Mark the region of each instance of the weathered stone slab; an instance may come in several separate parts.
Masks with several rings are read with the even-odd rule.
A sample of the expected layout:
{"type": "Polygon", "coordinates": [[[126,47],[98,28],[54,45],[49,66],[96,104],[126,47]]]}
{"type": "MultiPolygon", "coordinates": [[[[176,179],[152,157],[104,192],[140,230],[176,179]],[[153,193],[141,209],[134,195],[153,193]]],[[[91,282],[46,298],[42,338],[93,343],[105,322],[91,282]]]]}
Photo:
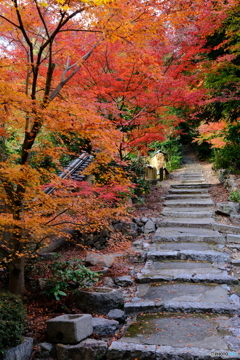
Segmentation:
{"type": "Polygon", "coordinates": [[[179,258],[183,260],[188,259],[194,261],[206,261],[219,263],[220,262],[228,262],[230,259],[230,255],[226,253],[214,251],[197,251],[187,250],[183,250],[179,252],[179,258]]]}
{"type": "Polygon", "coordinates": [[[176,189],[193,189],[204,188],[208,188],[212,186],[209,184],[204,183],[202,184],[177,184],[171,185],[171,188],[176,189]]]}
{"type": "Polygon", "coordinates": [[[227,234],[240,234],[240,225],[239,227],[237,226],[226,225],[224,224],[214,223],[213,225],[213,229],[222,233],[227,234]]]}
{"type": "Polygon", "coordinates": [[[53,344],[45,342],[43,343],[39,343],[38,346],[38,354],[42,360],[42,358],[46,358],[50,357],[50,356],[52,352],[54,347],[53,348],[53,344]]]}
{"type": "Polygon", "coordinates": [[[229,291],[221,285],[212,284],[208,284],[182,283],[175,283],[171,284],[139,284],[137,291],[137,296],[145,300],[168,302],[166,301],[185,302],[199,302],[223,303],[230,304],[229,291]]]}
{"type": "Polygon", "coordinates": [[[62,315],[47,321],[47,335],[50,342],[56,343],[60,342],[64,344],[73,344],[77,343],[91,335],[93,331],[92,320],[92,316],[89,314],[77,314],[69,315],[65,314],[67,315],[62,315]]]}
{"type": "Polygon", "coordinates": [[[88,360],[100,360],[104,358],[105,360],[105,356],[107,351],[107,342],[93,339],[87,339],[83,341],[76,345],[68,345],[58,344],[56,347],[58,360],[77,360],[81,359],[88,360]]]}
{"type": "Polygon", "coordinates": [[[169,208],[169,209],[162,211],[162,215],[167,217],[176,218],[187,218],[191,219],[198,218],[209,218],[213,215],[213,211],[195,211],[195,208],[194,211],[186,211],[189,208],[185,208],[185,211],[181,208],[176,209],[176,208],[173,209],[169,208]]]}
{"type": "Polygon", "coordinates": [[[225,244],[225,238],[216,231],[210,229],[206,229],[202,228],[200,232],[198,228],[174,227],[159,227],[156,231],[152,238],[153,243],[154,242],[166,241],[169,242],[185,241],[202,242],[202,241],[209,242],[214,242],[222,244],[225,244]]]}
{"type": "Polygon", "coordinates": [[[31,358],[33,347],[33,339],[29,337],[26,337],[22,343],[17,346],[12,348],[8,350],[5,357],[4,356],[4,360],[28,360],[31,358]]]}
{"type": "Polygon", "coordinates": [[[111,310],[108,314],[107,313],[108,319],[112,320],[116,320],[120,323],[123,323],[125,321],[126,317],[126,315],[124,311],[119,309],[115,309],[111,310]]]}
{"type": "Polygon", "coordinates": [[[228,201],[229,202],[220,202],[216,204],[216,213],[219,214],[226,215],[237,214],[239,210],[239,203],[232,202],[228,201]]]}
{"type": "Polygon", "coordinates": [[[165,219],[161,222],[158,222],[157,225],[159,227],[188,227],[193,228],[191,227],[199,228],[212,229],[212,225],[214,224],[214,219],[210,218],[164,218],[165,219]]]}
{"type": "Polygon", "coordinates": [[[116,285],[123,287],[129,286],[133,285],[133,280],[131,276],[127,275],[123,276],[120,276],[115,278],[114,281],[116,285]]]}
{"type": "Polygon", "coordinates": [[[167,281],[201,282],[223,284],[233,284],[238,282],[237,278],[234,277],[227,274],[227,272],[222,270],[215,266],[214,266],[207,262],[179,261],[155,261],[157,262],[148,261],[145,266],[140,273],[137,274],[136,279],[139,283],[145,283],[167,281]]]}
{"type": "Polygon", "coordinates": [[[211,197],[208,193],[205,193],[201,194],[170,194],[165,196],[165,199],[168,200],[172,200],[185,199],[183,200],[194,199],[198,200],[201,199],[210,199],[211,197]]]}
{"type": "Polygon", "coordinates": [[[231,264],[235,266],[240,266],[240,259],[233,259],[232,261],[231,259],[231,264]]]}
{"type": "Polygon", "coordinates": [[[238,305],[224,303],[204,302],[192,301],[188,302],[180,301],[165,301],[167,302],[159,301],[144,301],[133,301],[125,303],[125,310],[126,314],[133,316],[133,314],[147,313],[151,312],[158,313],[162,313],[166,312],[167,314],[172,313],[179,313],[181,312],[186,314],[191,313],[203,314],[207,313],[223,315],[240,315],[240,310],[238,305]]]}
{"type": "Polygon", "coordinates": [[[221,360],[223,359],[236,360],[237,353],[235,352],[223,350],[209,350],[200,348],[186,347],[178,349],[175,349],[170,346],[162,346],[157,349],[156,354],[156,360],[178,360],[182,359],[193,360],[221,360]]]}
{"type": "Polygon", "coordinates": [[[114,255],[106,255],[94,253],[89,253],[86,255],[85,262],[88,264],[93,265],[97,265],[105,267],[111,267],[116,260],[116,256],[114,255]]]}
{"type": "Polygon", "coordinates": [[[153,220],[148,220],[145,224],[143,228],[144,229],[144,233],[147,234],[148,234],[155,231],[156,230],[156,226],[155,222],[151,221],[153,220]]]}
{"type": "Polygon", "coordinates": [[[229,346],[221,334],[224,333],[229,336],[232,336],[232,331],[230,330],[231,320],[228,316],[211,316],[183,314],[180,315],[176,314],[170,315],[172,314],[148,314],[144,315],[139,315],[134,324],[130,326],[124,338],[120,339],[123,341],[135,342],[144,345],[171,346],[176,349],[188,347],[189,349],[198,347],[202,349],[211,350],[229,350],[229,346]]]}
{"type": "Polygon", "coordinates": [[[188,199],[187,201],[182,199],[178,199],[180,200],[166,200],[164,204],[165,206],[172,207],[180,207],[178,206],[187,207],[195,206],[200,207],[204,206],[207,207],[214,206],[214,202],[210,199],[194,200],[196,199],[188,199]]]}
{"type": "Polygon", "coordinates": [[[115,320],[113,320],[102,318],[95,317],[92,321],[93,328],[93,332],[99,336],[101,337],[105,337],[110,336],[114,334],[118,331],[119,326],[119,322],[115,320]]]}
{"type": "MultiPolygon", "coordinates": [[[[156,311],[156,303],[155,301],[145,300],[137,300],[139,301],[126,302],[124,306],[125,313],[127,314],[140,313],[144,311],[145,312],[151,311],[150,312],[156,311]]],[[[163,303],[161,309],[162,311],[163,309],[163,303]]]]}
{"type": "Polygon", "coordinates": [[[240,244],[240,235],[238,235],[228,234],[227,237],[227,243],[231,243],[229,244],[233,243],[236,244],[240,244]]]}
{"type": "Polygon", "coordinates": [[[144,360],[155,360],[156,346],[151,345],[147,346],[139,344],[130,344],[125,342],[119,341],[117,342],[113,342],[109,348],[107,354],[107,360],[137,360],[135,359],[144,360]]]}
{"type": "Polygon", "coordinates": [[[163,311],[170,312],[196,313],[205,313],[218,314],[239,315],[240,311],[239,306],[233,304],[229,304],[218,302],[220,303],[206,302],[185,302],[169,301],[164,304],[163,311]]]}
{"type": "Polygon", "coordinates": [[[194,188],[192,189],[186,188],[185,187],[181,189],[177,188],[172,188],[169,190],[169,194],[206,194],[208,193],[208,189],[206,188],[194,188]]]}
{"type": "Polygon", "coordinates": [[[196,242],[180,242],[176,243],[157,243],[155,246],[155,250],[159,251],[164,250],[173,250],[177,251],[188,250],[201,251],[210,250],[210,246],[208,243],[200,242],[202,243],[196,242]]]}
{"type": "Polygon", "coordinates": [[[197,184],[195,185],[200,185],[205,183],[205,179],[195,179],[197,180],[192,179],[188,178],[190,179],[183,179],[181,182],[181,184],[189,184],[193,185],[197,184]]]}
{"type": "Polygon", "coordinates": [[[231,222],[235,225],[239,226],[240,224],[240,215],[236,215],[234,214],[232,215],[231,213],[230,218],[231,222]]]}

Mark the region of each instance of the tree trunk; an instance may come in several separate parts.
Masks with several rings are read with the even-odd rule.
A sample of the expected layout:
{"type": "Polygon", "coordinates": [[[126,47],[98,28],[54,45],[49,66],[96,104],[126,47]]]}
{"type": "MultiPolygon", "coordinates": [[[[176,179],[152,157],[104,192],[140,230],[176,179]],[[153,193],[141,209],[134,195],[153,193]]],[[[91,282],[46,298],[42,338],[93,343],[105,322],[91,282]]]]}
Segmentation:
{"type": "Polygon", "coordinates": [[[22,295],[25,291],[25,287],[24,272],[25,261],[24,256],[20,258],[12,261],[9,274],[9,291],[14,294],[18,295],[22,295]]]}

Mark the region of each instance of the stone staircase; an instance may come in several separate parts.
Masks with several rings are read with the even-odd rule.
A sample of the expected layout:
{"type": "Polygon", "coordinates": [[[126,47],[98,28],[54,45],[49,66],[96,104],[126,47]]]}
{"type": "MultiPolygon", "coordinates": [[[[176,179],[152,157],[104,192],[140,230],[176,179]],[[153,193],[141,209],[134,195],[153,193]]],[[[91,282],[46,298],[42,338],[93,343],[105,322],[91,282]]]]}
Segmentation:
{"type": "Polygon", "coordinates": [[[136,277],[138,284],[135,298],[125,304],[125,312],[131,319],[131,323],[124,336],[118,341],[113,342],[108,350],[107,360],[130,360],[205,359],[240,359],[240,311],[238,279],[234,275],[234,267],[231,261],[231,247],[226,248],[226,240],[234,239],[240,242],[240,238],[231,227],[225,227],[214,223],[213,212],[214,204],[208,192],[209,185],[205,181],[200,164],[191,163],[185,166],[182,173],[181,182],[172,186],[165,200],[162,221],[158,222],[158,227],[152,238],[151,244],[147,247],[142,244],[142,249],[148,248],[144,253],[145,264],[136,277]],[[215,229],[220,228],[225,234],[215,229]],[[228,230],[233,234],[228,236],[228,230]]]}

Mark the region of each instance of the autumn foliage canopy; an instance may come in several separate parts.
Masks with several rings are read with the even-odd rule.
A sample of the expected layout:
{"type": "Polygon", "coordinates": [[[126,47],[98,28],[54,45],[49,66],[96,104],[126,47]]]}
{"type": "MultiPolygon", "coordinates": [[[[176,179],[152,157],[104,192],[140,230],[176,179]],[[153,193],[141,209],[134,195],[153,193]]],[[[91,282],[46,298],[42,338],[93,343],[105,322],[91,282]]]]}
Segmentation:
{"type": "Polygon", "coordinates": [[[24,259],[40,249],[70,227],[76,227],[82,232],[90,232],[107,225],[109,221],[126,213],[126,198],[131,195],[131,184],[125,169],[127,154],[136,152],[144,154],[150,143],[156,140],[161,141],[178,133],[177,126],[184,118],[178,114],[178,108],[197,109],[208,96],[202,84],[203,76],[201,70],[203,54],[208,51],[205,47],[206,37],[214,32],[221,24],[235,1],[183,0],[154,0],[148,1],[100,0],[4,0],[0,4],[0,146],[0,185],[1,209],[0,228],[2,236],[0,242],[1,264],[10,267],[10,291],[21,294],[24,290],[24,259]],[[68,161],[87,149],[95,157],[89,171],[100,175],[94,185],[61,179],[57,175],[68,161]],[[44,191],[45,187],[50,184],[56,189],[50,197],[44,191]]]}

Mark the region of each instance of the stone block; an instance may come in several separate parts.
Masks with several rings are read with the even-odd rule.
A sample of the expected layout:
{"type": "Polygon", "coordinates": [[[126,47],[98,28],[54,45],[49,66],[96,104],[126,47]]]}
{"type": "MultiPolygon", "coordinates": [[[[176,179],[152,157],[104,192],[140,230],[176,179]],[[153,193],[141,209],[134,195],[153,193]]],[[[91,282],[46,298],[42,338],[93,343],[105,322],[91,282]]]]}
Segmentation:
{"type": "Polygon", "coordinates": [[[145,223],[144,228],[144,233],[147,234],[152,233],[150,232],[155,232],[156,228],[156,227],[155,223],[151,220],[149,220],[145,223]]]}
{"type": "Polygon", "coordinates": [[[216,213],[219,214],[227,215],[228,216],[232,214],[237,214],[239,210],[239,203],[232,202],[228,201],[230,202],[221,202],[216,204],[216,213]]]}
{"type": "Polygon", "coordinates": [[[115,257],[112,255],[102,255],[94,253],[88,253],[85,259],[85,261],[86,263],[94,266],[95,265],[103,266],[104,267],[108,267],[108,268],[112,266],[115,260],[115,257]]]}
{"type": "Polygon", "coordinates": [[[84,290],[80,290],[75,291],[75,296],[74,294],[76,304],[78,308],[82,309],[84,311],[90,312],[94,312],[98,314],[107,314],[110,310],[118,308],[122,308],[124,303],[123,297],[121,289],[115,289],[104,287],[95,287],[91,292],[84,290]]]}
{"type": "Polygon", "coordinates": [[[47,321],[47,335],[50,342],[56,343],[60,342],[64,344],[75,344],[86,338],[91,335],[93,331],[92,320],[92,316],[89,314],[74,314],[72,315],[62,315],[47,321]]]}
{"type": "Polygon", "coordinates": [[[43,343],[39,343],[38,346],[38,353],[40,357],[41,358],[45,358],[50,357],[51,353],[53,350],[53,345],[50,343],[45,342],[43,343]]]}
{"type": "Polygon", "coordinates": [[[105,360],[105,356],[107,349],[107,344],[106,342],[93,339],[87,339],[83,341],[76,345],[68,345],[58,344],[56,347],[58,360],[78,360],[82,359],[87,360],[100,360],[104,358],[105,360]]]}
{"type": "Polygon", "coordinates": [[[115,284],[119,286],[124,287],[128,286],[133,285],[133,281],[131,277],[132,276],[125,275],[127,276],[121,276],[114,279],[115,284]]]}
{"type": "Polygon", "coordinates": [[[107,355],[107,360],[126,360],[126,359],[130,360],[134,360],[138,359],[145,360],[155,359],[156,350],[156,346],[154,345],[146,345],[130,343],[123,342],[119,341],[114,341],[111,345],[108,350],[107,355]]]}
{"type": "Polygon", "coordinates": [[[33,347],[33,339],[29,337],[26,337],[22,343],[17,346],[12,348],[8,350],[4,359],[5,360],[28,360],[31,358],[33,347]]]}
{"type": "Polygon", "coordinates": [[[231,216],[230,214],[230,218],[232,222],[232,223],[238,226],[240,225],[240,215],[232,214],[231,216]]]}
{"type": "Polygon", "coordinates": [[[126,315],[124,311],[119,309],[115,309],[111,310],[108,314],[107,313],[108,319],[112,320],[116,320],[120,323],[124,323],[125,319],[126,319],[126,315]]]}
{"type": "Polygon", "coordinates": [[[99,318],[95,317],[97,318],[93,318],[93,332],[99,336],[103,337],[108,336],[110,336],[114,334],[118,331],[119,326],[119,322],[115,320],[110,320],[103,318],[99,318]]]}
{"type": "Polygon", "coordinates": [[[240,244],[240,235],[228,234],[227,237],[227,242],[230,243],[240,244]]]}

